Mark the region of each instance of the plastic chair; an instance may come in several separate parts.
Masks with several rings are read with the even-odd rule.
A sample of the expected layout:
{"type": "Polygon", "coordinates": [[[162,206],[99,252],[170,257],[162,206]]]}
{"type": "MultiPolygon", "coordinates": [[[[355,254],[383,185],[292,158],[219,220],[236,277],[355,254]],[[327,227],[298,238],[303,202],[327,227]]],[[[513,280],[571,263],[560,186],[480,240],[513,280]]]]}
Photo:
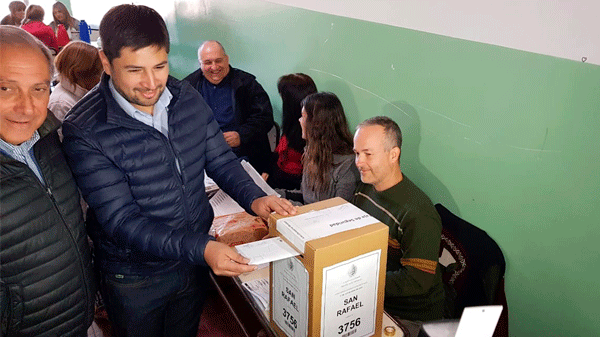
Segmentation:
{"type": "Polygon", "coordinates": [[[439,203],[435,205],[442,221],[442,239],[440,245],[440,265],[442,269],[443,279],[446,291],[446,318],[455,319],[461,317],[464,307],[487,305],[503,305],[503,310],[494,333],[494,337],[508,336],[508,308],[504,288],[505,261],[502,251],[495,241],[484,231],[455,215],[439,203]]]}

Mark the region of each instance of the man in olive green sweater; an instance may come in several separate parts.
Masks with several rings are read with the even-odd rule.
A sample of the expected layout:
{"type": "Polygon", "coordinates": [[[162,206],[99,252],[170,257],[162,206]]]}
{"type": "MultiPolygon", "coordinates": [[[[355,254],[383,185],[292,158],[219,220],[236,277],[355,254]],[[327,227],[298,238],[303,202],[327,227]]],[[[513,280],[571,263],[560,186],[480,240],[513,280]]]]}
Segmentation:
{"type": "Polygon", "coordinates": [[[358,126],[354,139],[355,161],[360,173],[361,179],[352,201],[355,205],[389,226],[388,255],[384,307],[389,313],[403,320],[422,321],[441,319],[443,313],[444,293],[440,269],[438,265],[438,257],[441,235],[441,220],[430,199],[402,173],[399,164],[402,140],[401,131],[397,124],[389,118],[380,116],[366,120],[358,126]]]}

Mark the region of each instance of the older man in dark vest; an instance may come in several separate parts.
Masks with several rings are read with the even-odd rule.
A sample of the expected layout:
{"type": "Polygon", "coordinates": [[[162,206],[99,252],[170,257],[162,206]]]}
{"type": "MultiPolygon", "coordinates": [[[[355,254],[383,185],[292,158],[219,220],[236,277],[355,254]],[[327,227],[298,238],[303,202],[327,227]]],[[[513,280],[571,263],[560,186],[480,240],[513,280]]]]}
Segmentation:
{"type": "Polygon", "coordinates": [[[93,320],[95,289],[91,266],[90,250],[83,220],[79,194],[61,148],[57,131],[60,124],[47,110],[53,69],[49,50],[37,39],[22,29],[11,26],[0,26],[0,243],[0,294],[1,336],[83,336],[93,320]]]}

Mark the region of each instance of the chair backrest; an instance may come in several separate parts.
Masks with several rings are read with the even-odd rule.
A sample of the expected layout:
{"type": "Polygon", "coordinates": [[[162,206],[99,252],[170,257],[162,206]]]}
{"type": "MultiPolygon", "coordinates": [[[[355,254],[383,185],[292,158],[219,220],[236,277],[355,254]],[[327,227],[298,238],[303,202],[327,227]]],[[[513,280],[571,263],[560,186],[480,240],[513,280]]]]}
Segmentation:
{"type": "Polygon", "coordinates": [[[442,221],[442,239],[440,245],[440,265],[442,269],[443,279],[446,290],[446,317],[451,318],[460,318],[464,307],[473,306],[499,304],[505,306],[495,332],[493,336],[508,336],[508,309],[504,289],[505,260],[502,251],[495,241],[484,231],[455,215],[439,203],[435,205],[442,221]]]}

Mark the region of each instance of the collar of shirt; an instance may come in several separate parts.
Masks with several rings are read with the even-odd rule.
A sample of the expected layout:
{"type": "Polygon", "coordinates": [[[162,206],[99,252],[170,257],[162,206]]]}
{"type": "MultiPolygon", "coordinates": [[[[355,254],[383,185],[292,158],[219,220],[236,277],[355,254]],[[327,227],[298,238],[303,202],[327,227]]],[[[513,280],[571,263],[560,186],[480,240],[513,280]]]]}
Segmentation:
{"type": "Polygon", "coordinates": [[[39,134],[37,130],[35,131],[30,139],[26,141],[19,145],[14,145],[7,142],[1,139],[0,140],[0,150],[12,158],[19,161],[25,163],[25,156],[29,155],[31,149],[34,145],[40,138],[39,134]]]}
{"type": "Polygon", "coordinates": [[[119,93],[114,86],[112,79],[109,79],[109,88],[114,98],[120,107],[131,117],[145,124],[154,128],[167,137],[168,137],[168,106],[173,96],[170,92],[168,88],[165,87],[165,89],[157,102],[154,106],[152,115],[138,110],[119,93]]]}
{"type": "Polygon", "coordinates": [[[0,139],[0,151],[4,153],[13,159],[25,164],[33,171],[41,182],[44,183],[40,170],[34,158],[31,150],[35,144],[40,138],[38,131],[36,130],[30,139],[26,141],[19,145],[14,145],[4,141],[5,140],[0,139]]]}

